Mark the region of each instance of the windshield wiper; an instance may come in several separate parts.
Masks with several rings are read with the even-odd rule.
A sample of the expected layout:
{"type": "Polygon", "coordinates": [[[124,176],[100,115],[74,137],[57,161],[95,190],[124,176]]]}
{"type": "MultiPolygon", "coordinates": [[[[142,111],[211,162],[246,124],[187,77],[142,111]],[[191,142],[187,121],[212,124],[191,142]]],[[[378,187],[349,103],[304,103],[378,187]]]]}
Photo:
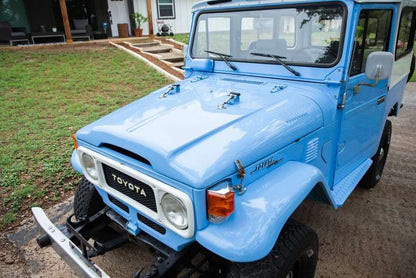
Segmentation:
{"type": "Polygon", "coordinates": [[[227,58],[231,58],[233,56],[231,55],[225,54],[217,52],[206,50],[204,50],[206,53],[213,54],[219,57],[225,62],[227,66],[231,68],[234,71],[238,69],[233,65],[231,64],[227,58]]]}
{"type": "Polygon", "coordinates": [[[286,57],[281,56],[277,55],[262,53],[251,52],[250,54],[256,56],[267,57],[272,58],[285,68],[290,72],[296,76],[300,76],[300,73],[296,71],[280,59],[286,59],[286,57]]]}

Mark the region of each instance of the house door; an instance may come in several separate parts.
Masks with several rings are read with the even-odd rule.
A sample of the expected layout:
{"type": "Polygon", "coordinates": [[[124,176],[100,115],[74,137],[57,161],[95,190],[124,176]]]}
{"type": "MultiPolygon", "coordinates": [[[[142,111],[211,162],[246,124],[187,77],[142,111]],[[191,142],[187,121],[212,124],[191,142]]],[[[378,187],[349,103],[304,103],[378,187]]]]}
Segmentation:
{"type": "Polygon", "coordinates": [[[335,179],[335,184],[366,159],[375,154],[384,125],[385,117],[385,99],[387,96],[387,80],[379,81],[377,86],[373,87],[367,86],[361,86],[359,91],[353,89],[360,83],[375,83],[367,78],[364,72],[367,58],[370,53],[376,51],[388,51],[389,47],[391,23],[393,13],[393,9],[378,9],[376,10],[364,9],[361,11],[354,41],[353,56],[350,67],[349,80],[347,87],[347,96],[343,113],[340,134],[340,139],[338,145],[337,168],[335,179]]]}
{"type": "Polygon", "coordinates": [[[128,30],[130,35],[130,23],[128,5],[127,0],[108,0],[108,12],[110,20],[111,27],[111,31],[114,38],[115,37],[119,36],[117,24],[127,23],[129,26],[128,30]]]}

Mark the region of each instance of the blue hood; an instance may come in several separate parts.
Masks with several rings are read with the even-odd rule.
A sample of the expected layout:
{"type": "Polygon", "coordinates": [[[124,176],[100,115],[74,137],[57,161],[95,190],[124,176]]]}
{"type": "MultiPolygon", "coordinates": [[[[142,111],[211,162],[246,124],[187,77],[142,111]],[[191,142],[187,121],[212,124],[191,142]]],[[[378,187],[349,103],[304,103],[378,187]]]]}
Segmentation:
{"type": "Polygon", "coordinates": [[[195,83],[190,79],[180,82],[180,92],[163,98],[158,98],[166,89],[165,87],[122,108],[83,128],[76,133],[78,139],[99,147],[105,143],[118,146],[140,155],[149,161],[154,171],[197,188],[203,188],[236,171],[234,161],[239,158],[244,164],[248,165],[285,146],[297,139],[323,126],[323,117],[319,106],[309,98],[300,93],[308,88],[294,83],[278,92],[271,93],[274,87],[284,83],[253,80],[222,78],[216,75],[195,83]],[[226,105],[226,109],[220,111],[217,106],[226,100],[230,91],[241,93],[239,101],[231,105],[226,105]]]}

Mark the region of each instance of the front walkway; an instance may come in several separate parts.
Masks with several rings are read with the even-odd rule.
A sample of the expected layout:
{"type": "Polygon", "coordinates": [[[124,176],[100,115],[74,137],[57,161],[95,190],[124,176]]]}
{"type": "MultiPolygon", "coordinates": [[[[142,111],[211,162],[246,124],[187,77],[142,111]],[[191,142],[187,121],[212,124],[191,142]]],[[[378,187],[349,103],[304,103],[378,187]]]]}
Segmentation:
{"type": "Polygon", "coordinates": [[[174,81],[180,80],[184,78],[184,70],[181,69],[184,65],[184,55],[183,50],[185,45],[171,39],[159,38],[152,39],[148,38],[137,38],[136,40],[111,42],[111,44],[146,62],[148,65],[153,67],[161,73],[174,81]]]}

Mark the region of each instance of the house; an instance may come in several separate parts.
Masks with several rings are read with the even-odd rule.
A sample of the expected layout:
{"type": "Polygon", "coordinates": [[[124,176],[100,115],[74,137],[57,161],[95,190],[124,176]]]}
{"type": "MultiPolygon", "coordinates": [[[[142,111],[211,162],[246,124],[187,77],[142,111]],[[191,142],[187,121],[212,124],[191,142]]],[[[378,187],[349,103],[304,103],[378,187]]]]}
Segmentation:
{"type": "MultiPolygon", "coordinates": [[[[166,24],[171,25],[174,33],[187,33],[190,31],[190,27],[192,14],[192,6],[196,3],[202,0],[151,0],[152,9],[153,27],[155,33],[157,33],[158,27],[157,20],[162,21],[166,24]]],[[[147,8],[145,0],[133,0],[134,6],[135,11],[140,13],[146,16],[147,12],[146,11],[147,8]]],[[[144,34],[149,34],[148,24],[143,25],[144,34]]]]}
{"type": "Polygon", "coordinates": [[[158,25],[162,21],[167,24],[171,25],[174,33],[188,33],[190,28],[192,5],[200,0],[65,0],[2,0],[0,3],[0,21],[8,21],[12,27],[25,27],[27,33],[42,32],[51,32],[52,28],[56,28],[58,32],[64,32],[64,22],[60,3],[65,3],[68,17],[68,21],[72,30],[74,27],[74,20],[87,20],[93,31],[95,36],[100,37],[104,32],[106,36],[118,37],[118,31],[117,24],[124,23],[128,24],[129,35],[133,34],[134,23],[130,17],[130,13],[138,12],[147,17],[151,14],[151,20],[147,23],[143,24],[144,35],[149,35],[149,23],[153,28],[155,35],[158,31],[158,25]],[[108,27],[105,29],[106,23],[108,27]]]}

